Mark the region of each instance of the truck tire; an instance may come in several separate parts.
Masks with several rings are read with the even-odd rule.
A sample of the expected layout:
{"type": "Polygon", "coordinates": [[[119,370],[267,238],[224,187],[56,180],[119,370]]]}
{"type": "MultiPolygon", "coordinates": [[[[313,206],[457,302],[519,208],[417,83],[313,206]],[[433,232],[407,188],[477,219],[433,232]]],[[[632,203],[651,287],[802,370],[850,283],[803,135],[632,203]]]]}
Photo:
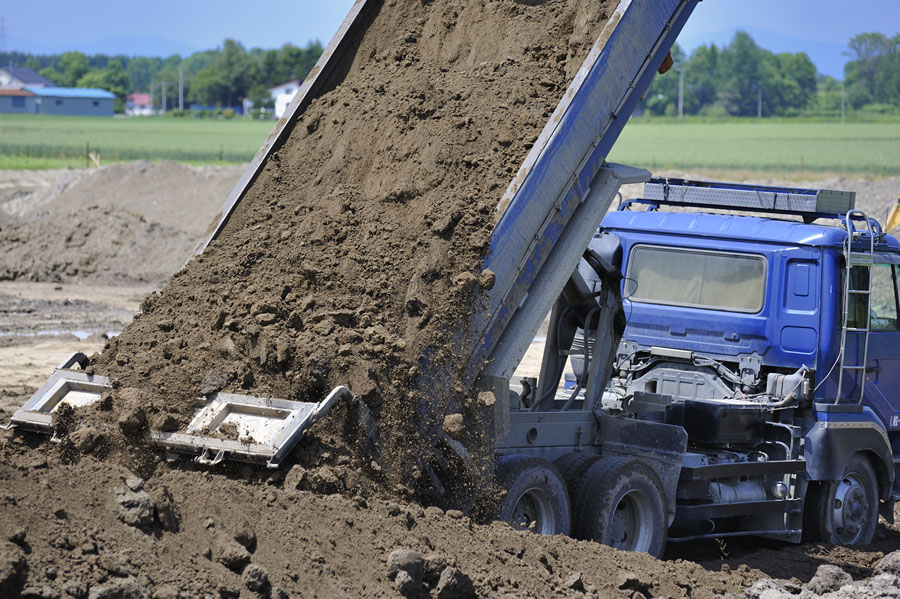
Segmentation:
{"type": "Polygon", "coordinates": [[[865,545],[872,541],[878,521],[878,482],[877,477],[868,459],[860,454],[855,454],[848,461],[841,479],[837,481],[809,482],[804,509],[804,538],[809,541],[843,545],[865,545]]]}
{"type": "Polygon", "coordinates": [[[553,535],[569,535],[571,524],[571,511],[569,498],[563,478],[553,464],[544,459],[522,455],[501,456],[497,461],[496,478],[499,488],[505,492],[499,506],[498,520],[507,522],[519,530],[530,530],[538,534],[553,535]]]}
{"type": "Polygon", "coordinates": [[[579,538],[590,540],[623,550],[644,552],[659,558],[664,553],[667,537],[667,525],[664,494],[662,487],[654,471],[644,463],[632,458],[617,457],[600,459],[585,471],[577,488],[573,500],[574,531],[579,538]]]}
{"type": "Polygon", "coordinates": [[[568,453],[556,459],[554,464],[561,475],[566,484],[570,497],[573,497],[578,484],[583,474],[592,464],[600,459],[597,455],[593,454],[577,453],[568,453]]]}

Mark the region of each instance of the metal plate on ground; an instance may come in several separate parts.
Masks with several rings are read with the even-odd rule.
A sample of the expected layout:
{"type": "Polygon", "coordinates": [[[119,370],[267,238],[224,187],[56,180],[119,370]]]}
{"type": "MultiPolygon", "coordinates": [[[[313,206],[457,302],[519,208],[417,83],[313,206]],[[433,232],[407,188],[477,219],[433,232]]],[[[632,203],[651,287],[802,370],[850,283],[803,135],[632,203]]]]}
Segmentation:
{"type": "Polygon", "coordinates": [[[14,414],[11,419],[11,425],[20,428],[50,433],[53,426],[53,414],[61,405],[66,404],[76,408],[91,405],[100,399],[104,393],[112,389],[112,383],[108,378],[79,371],[67,370],[56,370],[42,387],[22,406],[14,414]]]}
{"type": "Polygon", "coordinates": [[[197,412],[184,432],[153,432],[152,437],[157,444],[172,452],[194,454],[198,462],[209,465],[216,465],[226,459],[265,463],[271,468],[277,468],[311,425],[322,417],[339,398],[351,399],[349,391],[343,387],[338,387],[319,403],[303,402],[220,393],[208,404],[197,412]]]}

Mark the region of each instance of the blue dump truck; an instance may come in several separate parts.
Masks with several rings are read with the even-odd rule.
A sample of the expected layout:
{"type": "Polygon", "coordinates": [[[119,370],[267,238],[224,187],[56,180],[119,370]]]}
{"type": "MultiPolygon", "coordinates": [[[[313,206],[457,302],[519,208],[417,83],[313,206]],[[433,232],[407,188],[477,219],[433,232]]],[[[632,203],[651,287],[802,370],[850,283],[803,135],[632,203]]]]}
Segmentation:
{"type": "MultiPolygon", "coordinates": [[[[880,514],[892,520],[900,424],[900,340],[897,286],[900,244],[855,207],[852,193],[652,179],[646,170],[608,163],[606,157],[655,76],[671,66],[669,51],[699,0],[621,0],[497,205],[495,225],[483,267],[493,283],[473,298],[471,311],[446,333],[463,369],[422,358],[414,380],[418,425],[435,449],[419,463],[439,502],[451,504],[460,478],[501,490],[496,516],[520,528],[547,534],[567,534],[660,556],[667,542],[756,534],[796,542],[805,538],[852,545],[870,542],[880,514]],[[479,411],[465,423],[483,440],[468,446],[442,429],[445,407],[461,409],[458,388],[479,411]],[[513,376],[549,313],[549,322],[539,376],[519,381],[513,376]],[[645,183],[643,196],[605,217],[622,184],[645,183]],[[757,216],[724,215],[728,211],[761,213],[757,216]]],[[[151,431],[152,443],[171,454],[186,452],[210,467],[227,460],[252,461],[277,469],[305,431],[336,402],[350,400],[351,391],[339,386],[317,403],[219,393],[204,404],[184,431],[151,431]],[[239,429],[238,441],[217,432],[225,425],[239,429]]],[[[340,80],[381,1],[358,0],[279,123],[226,200],[215,229],[197,248],[198,255],[220,233],[267,163],[314,100],[340,80]]],[[[9,426],[52,433],[53,412],[64,403],[82,407],[98,400],[115,382],[82,369],[88,358],[76,354],[14,415],[9,426]]]]}
{"type": "Polygon", "coordinates": [[[895,466],[900,445],[900,295],[898,289],[900,242],[854,206],[854,193],[655,179],[645,184],[643,196],[609,213],[552,311],[539,379],[524,379],[522,392],[513,395],[509,434],[500,448],[499,475],[509,490],[504,517],[515,524],[592,539],[622,548],[660,554],[666,542],[743,535],[855,545],[871,542],[880,514],[891,521],[897,494],[895,466]],[[605,376],[606,386],[590,394],[591,376],[605,376]],[[611,314],[602,319],[591,298],[601,298],[611,314]]]}

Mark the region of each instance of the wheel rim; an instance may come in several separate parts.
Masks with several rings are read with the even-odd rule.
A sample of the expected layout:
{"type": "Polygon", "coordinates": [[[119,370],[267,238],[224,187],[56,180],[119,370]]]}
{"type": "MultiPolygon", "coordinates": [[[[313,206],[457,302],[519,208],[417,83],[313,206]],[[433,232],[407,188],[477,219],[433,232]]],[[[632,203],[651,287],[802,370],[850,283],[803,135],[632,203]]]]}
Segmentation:
{"type": "Polygon", "coordinates": [[[839,483],[836,489],[832,509],[832,518],[834,526],[834,531],[840,544],[849,545],[855,544],[863,535],[869,519],[869,501],[863,481],[858,473],[848,473],[839,483]]]}
{"type": "Polygon", "coordinates": [[[610,533],[609,545],[621,550],[649,552],[652,539],[654,526],[651,503],[646,494],[638,490],[632,490],[625,494],[619,501],[612,515],[609,529],[610,533]]]}
{"type": "Polygon", "coordinates": [[[541,534],[554,534],[556,529],[555,515],[553,511],[551,499],[547,493],[539,488],[530,488],[520,496],[511,513],[511,525],[520,530],[529,530],[541,534]]]}

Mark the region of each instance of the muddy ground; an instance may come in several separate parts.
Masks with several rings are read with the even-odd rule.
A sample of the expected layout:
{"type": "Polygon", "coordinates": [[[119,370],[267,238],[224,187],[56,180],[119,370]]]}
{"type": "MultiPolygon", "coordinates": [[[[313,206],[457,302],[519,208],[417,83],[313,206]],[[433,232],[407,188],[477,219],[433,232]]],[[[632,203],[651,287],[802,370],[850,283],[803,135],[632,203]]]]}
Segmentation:
{"type": "MultiPolygon", "coordinates": [[[[75,597],[367,597],[400,596],[388,559],[397,548],[418,551],[423,562],[407,553],[404,558],[423,571],[420,590],[445,597],[466,596],[469,581],[478,596],[514,597],[585,596],[707,597],[742,592],[763,577],[809,582],[821,564],[836,564],[856,580],[870,578],[879,559],[900,547],[900,528],[881,522],[874,545],[858,550],[812,544],[796,546],[762,539],[712,541],[670,546],[665,560],[618,553],[592,543],[518,533],[503,525],[478,525],[458,513],[423,507],[378,488],[359,475],[355,457],[313,433],[281,471],[235,466],[210,472],[183,460],[170,466],[142,461],[140,448],[116,447],[114,437],[98,430],[70,441],[79,451],[35,435],[3,433],[0,442],[0,597],[75,597]],[[130,460],[108,459],[121,450],[133,453],[130,460]]],[[[0,407],[7,415],[41,384],[53,367],[74,351],[100,352],[108,336],[124,329],[146,294],[161,285],[183,259],[220,205],[212,200],[202,208],[173,199],[144,220],[173,228],[190,217],[198,225],[182,234],[181,252],[168,271],[143,278],[107,270],[101,259],[95,272],[81,271],[58,278],[52,272],[0,283],[0,407]]],[[[48,189],[65,176],[77,176],[82,186],[98,176],[92,198],[113,212],[141,188],[121,189],[102,170],[89,173],[29,173],[30,188],[48,189]]],[[[860,205],[878,216],[894,199],[900,180],[827,180],[809,183],[860,191],[860,205]]],[[[224,195],[239,172],[202,172],[195,192],[207,185],[224,195]]],[[[0,185],[17,202],[27,198],[29,188],[0,185]]],[[[118,165],[118,178],[148,166],[118,165]]],[[[40,217],[59,225],[54,208],[40,217]]],[[[135,239],[125,253],[143,252],[135,239]]],[[[51,192],[44,205],[55,206],[51,192]]],[[[18,218],[8,209],[4,218],[18,218]]]]}

